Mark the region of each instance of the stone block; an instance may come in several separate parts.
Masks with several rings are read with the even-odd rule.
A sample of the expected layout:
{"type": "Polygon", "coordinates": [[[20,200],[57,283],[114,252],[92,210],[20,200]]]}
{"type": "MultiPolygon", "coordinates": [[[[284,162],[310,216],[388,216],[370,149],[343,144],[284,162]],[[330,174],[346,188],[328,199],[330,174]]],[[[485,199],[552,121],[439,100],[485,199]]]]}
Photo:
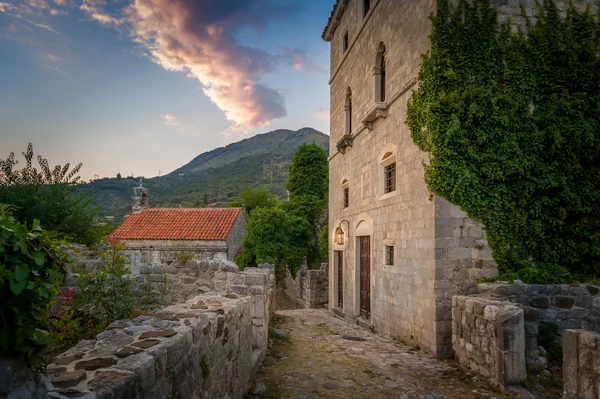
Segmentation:
{"type": "Polygon", "coordinates": [[[539,295],[541,296],[536,296],[530,299],[530,305],[533,307],[537,308],[546,309],[550,307],[550,298],[547,296],[543,296],[539,295]]]}
{"type": "Polygon", "coordinates": [[[563,389],[565,394],[570,398],[579,398],[579,337],[583,330],[565,330],[563,334],[562,344],[563,346],[563,389]]]}
{"type": "Polygon", "coordinates": [[[562,295],[558,295],[554,297],[554,305],[559,308],[565,309],[569,309],[573,307],[574,303],[574,298],[567,296],[562,295]]]}

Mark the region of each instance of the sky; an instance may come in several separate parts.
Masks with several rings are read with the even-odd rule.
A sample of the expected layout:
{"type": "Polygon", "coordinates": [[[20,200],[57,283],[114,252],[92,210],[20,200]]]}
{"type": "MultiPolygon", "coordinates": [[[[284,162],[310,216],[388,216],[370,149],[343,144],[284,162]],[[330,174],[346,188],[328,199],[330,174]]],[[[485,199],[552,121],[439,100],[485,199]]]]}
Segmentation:
{"type": "Polygon", "coordinates": [[[23,165],[21,154],[31,142],[35,153],[47,158],[51,165],[83,162],[81,177],[86,180],[96,177],[113,177],[117,174],[149,177],[168,173],[202,153],[254,135],[282,128],[295,130],[308,126],[329,134],[329,45],[320,38],[335,0],[0,0],[0,158],[4,159],[13,151],[23,165]]]}

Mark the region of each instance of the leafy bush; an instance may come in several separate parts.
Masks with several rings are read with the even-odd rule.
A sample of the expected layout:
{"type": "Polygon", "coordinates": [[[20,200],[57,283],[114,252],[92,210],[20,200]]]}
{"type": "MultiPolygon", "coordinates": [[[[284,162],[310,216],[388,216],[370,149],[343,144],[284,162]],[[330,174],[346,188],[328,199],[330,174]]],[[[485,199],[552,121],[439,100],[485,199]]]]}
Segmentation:
{"type": "Polygon", "coordinates": [[[0,304],[0,353],[10,356],[24,356],[30,365],[37,368],[43,365],[42,351],[50,341],[48,329],[48,313],[51,301],[59,291],[59,286],[66,274],[65,266],[69,258],[61,249],[61,242],[48,232],[43,231],[36,219],[32,224],[32,229],[28,230],[25,224],[18,223],[12,215],[8,206],[0,204],[0,304]]]}
{"type": "Polygon", "coordinates": [[[563,267],[573,274],[599,275],[600,269],[600,121],[597,116],[600,99],[600,24],[589,12],[579,13],[571,3],[563,20],[552,0],[544,1],[534,26],[527,20],[527,33],[512,33],[509,23],[499,25],[496,11],[487,0],[460,1],[455,8],[446,0],[438,0],[437,14],[432,19],[431,50],[424,55],[419,76],[419,87],[409,102],[407,123],[417,146],[429,154],[429,162],[425,167],[425,180],[430,190],[464,209],[472,217],[485,225],[493,255],[502,272],[519,271],[531,280],[548,281],[544,271],[553,265],[563,267]]]}
{"type": "Polygon", "coordinates": [[[80,163],[70,170],[70,164],[60,165],[50,168],[48,160],[38,155],[39,170],[33,166],[34,148],[29,144],[27,151],[23,153],[26,163],[25,167],[19,170],[14,169],[18,162],[15,158],[15,154],[11,153],[6,160],[0,160],[0,203],[13,204],[16,208],[13,212],[15,219],[32,227],[34,219],[38,219],[44,229],[58,232],[66,238],[76,242],[88,245],[98,244],[111,228],[96,221],[97,208],[90,206],[93,199],[89,190],[77,190],[79,179],[78,173],[81,167],[80,163]]]}
{"type": "Polygon", "coordinates": [[[134,309],[133,295],[131,289],[131,281],[127,276],[132,273],[126,266],[129,261],[123,252],[124,246],[117,242],[110,242],[106,250],[100,252],[100,266],[93,270],[81,270],[74,276],[81,290],[80,301],[82,311],[91,316],[100,318],[109,322],[130,317],[133,313],[134,309]]]}
{"type": "Polygon", "coordinates": [[[61,353],[75,345],[82,339],[91,339],[105,328],[108,323],[85,314],[81,310],[74,291],[72,289],[68,291],[62,290],[59,296],[55,298],[49,321],[51,342],[54,344],[50,356],[61,353]]]}
{"type": "Polygon", "coordinates": [[[311,195],[320,198],[324,198],[328,192],[328,164],[326,152],[315,144],[308,144],[304,143],[298,149],[293,158],[290,168],[287,186],[291,200],[298,196],[307,195],[311,195]]]}

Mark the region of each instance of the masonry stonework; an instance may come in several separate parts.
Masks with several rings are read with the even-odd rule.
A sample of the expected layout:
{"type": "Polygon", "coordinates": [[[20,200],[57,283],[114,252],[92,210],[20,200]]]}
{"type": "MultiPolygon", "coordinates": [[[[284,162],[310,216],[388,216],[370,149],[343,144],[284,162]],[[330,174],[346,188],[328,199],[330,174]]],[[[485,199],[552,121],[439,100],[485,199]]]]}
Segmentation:
{"type": "MultiPolygon", "coordinates": [[[[405,122],[407,103],[413,90],[417,88],[421,54],[429,50],[430,16],[436,9],[436,0],[399,1],[395,0],[371,0],[367,13],[362,0],[337,0],[322,37],[330,43],[330,128],[329,231],[330,235],[329,308],[338,314],[358,320],[376,330],[414,343],[438,356],[452,356],[451,327],[451,296],[477,293],[477,278],[497,276],[497,271],[482,225],[470,219],[457,207],[429,192],[424,181],[423,164],[429,160],[414,144],[405,122]],[[395,163],[395,189],[388,193],[384,186],[385,168],[395,163]],[[385,59],[385,99],[381,101],[381,59],[385,59]],[[368,254],[361,254],[359,243],[362,237],[368,237],[368,254]],[[370,312],[361,312],[361,298],[369,300],[370,312]],[[338,230],[343,230],[344,243],[338,246],[336,238],[338,230]],[[344,188],[350,193],[348,207],[344,202],[344,188]],[[393,263],[385,258],[393,246],[393,263]],[[361,275],[361,258],[369,271],[361,275]]],[[[520,17],[520,2],[515,0],[491,0],[499,12],[501,21],[509,19],[514,27],[524,26],[525,20],[520,17]]],[[[535,0],[523,0],[525,12],[535,20],[535,0]]],[[[591,4],[592,13],[598,9],[598,0],[575,0],[579,9],[591,4]]],[[[564,10],[568,1],[558,0],[558,8],[564,10]]]]}

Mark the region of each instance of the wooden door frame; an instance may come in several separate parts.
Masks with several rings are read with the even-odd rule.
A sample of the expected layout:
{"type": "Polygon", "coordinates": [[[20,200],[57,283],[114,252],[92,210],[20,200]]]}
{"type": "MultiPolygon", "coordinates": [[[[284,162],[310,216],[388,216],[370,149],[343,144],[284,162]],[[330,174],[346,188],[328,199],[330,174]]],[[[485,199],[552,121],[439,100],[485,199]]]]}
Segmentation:
{"type": "Polygon", "coordinates": [[[361,317],[360,304],[360,241],[361,237],[369,237],[369,258],[370,262],[369,273],[369,282],[370,304],[370,317],[366,320],[371,321],[373,312],[373,286],[374,282],[373,273],[373,235],[364,235],[356,236],[354,243],[355,247],[354,266],[354,317],[361,317]]]}
{"type": "Polygon", "coordinates": [[[344,251],[334,250],[334,284],[333,288],[334,296],[333,301],[333,306],[343,310],[344,306],[344,291],[345,287],[344,280],[345,272],[344,251]],[[340,282],[340,267],[341,269],[341,276],[342,278],[340,282]],[[340,298],[340,283],[342,288],[340,298]]]}

